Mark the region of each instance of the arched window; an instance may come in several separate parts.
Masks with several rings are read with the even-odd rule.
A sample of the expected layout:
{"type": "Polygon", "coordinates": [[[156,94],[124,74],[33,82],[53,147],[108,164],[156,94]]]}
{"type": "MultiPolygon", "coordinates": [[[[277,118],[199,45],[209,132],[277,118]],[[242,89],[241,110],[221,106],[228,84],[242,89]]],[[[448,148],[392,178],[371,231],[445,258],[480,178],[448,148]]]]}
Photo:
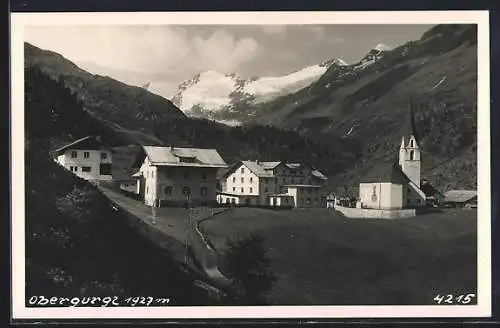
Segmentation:
{"type": "Polygon", "coordinates": [[[415,158],[414,159],[415,155],[414,157],[414,151],[410,151],[410,160],[414,160],[415,158]]]}
{"type": "Polygon", "coordinates": [[[412,138],[410,141],[410,147],[414,147],[414,141],[412,138]]]}

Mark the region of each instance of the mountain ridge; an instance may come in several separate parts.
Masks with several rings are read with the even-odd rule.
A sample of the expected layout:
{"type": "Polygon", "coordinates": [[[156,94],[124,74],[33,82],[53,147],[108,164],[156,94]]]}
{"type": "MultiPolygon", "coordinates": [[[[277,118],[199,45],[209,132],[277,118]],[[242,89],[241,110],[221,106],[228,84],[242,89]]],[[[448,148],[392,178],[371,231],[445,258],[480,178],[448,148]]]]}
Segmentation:
{"type": "Polygon", "coordinates": [[[280,76],[268,76],[243,78],[236,73],[226,74],[208,70],[197,74],[190,79],[180,83],[175,94],[171,99],[173,103],[188,115],[195,117],[202,117],[221,121],[230,120],[241,121],[242,107],[249,107],[254,104],[264,102],[285,94],[297,91],[313,82],[331,66],[343,66],[347,65],[342,59],[333,58],[327,61],[301,68],[280,76]]]}

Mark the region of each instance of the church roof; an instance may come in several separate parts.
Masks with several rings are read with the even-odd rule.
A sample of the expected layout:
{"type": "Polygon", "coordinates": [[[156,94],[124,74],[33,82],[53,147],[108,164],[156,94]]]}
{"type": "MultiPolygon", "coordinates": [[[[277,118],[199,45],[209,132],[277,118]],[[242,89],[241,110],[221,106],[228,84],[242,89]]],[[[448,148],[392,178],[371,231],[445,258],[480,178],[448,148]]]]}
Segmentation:
{"type": "Polygon", "coordinates": [[[394,162],[392,163],[383,165],[370,171],[368,174],[361,179],[361,183],[369,183],[388,182],[401,184],[410,182],[410,180],[402,170],[398,163],[394,162]]]}

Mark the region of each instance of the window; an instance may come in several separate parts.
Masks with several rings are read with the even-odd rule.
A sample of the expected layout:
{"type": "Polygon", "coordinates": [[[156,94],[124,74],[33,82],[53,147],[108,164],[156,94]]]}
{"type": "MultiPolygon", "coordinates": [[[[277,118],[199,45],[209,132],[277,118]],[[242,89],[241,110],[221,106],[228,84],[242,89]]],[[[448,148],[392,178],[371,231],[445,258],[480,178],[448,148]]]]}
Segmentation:
{"type": "Polygon", "coordinates": [[[311,203],[311,199],[309,198],[307,198],[307,204],[310,204],[311,203]]]}
{"type": "Polygon", "coordinates": [[[236,177],[233,177],[233,183],[237,182],[236,181],[236,177]]]}
{"type": "Polygon", "coordinates": [[[77,153],[78,155],[77,151],[71,151],[71,158],[77,158],[77,153]]]}
{"type": "Polygon", "coordinates": [[[101,159],[107,159],[107,153],[103,152],[102,151],[100,155],[101,159]]]}
{"type": "Polygon", "coordinates": [[[253,183],[253,177],[250,177],[250,178],[249,182],[252,183],[253,183]]]}
{"type": "Polygon", "coordinates": [[[244,173],[244,167],[241,168],[241,173],[244,173]]]}
{"type": "Polygon", "coordinates": [[[414,147],[414,142],[412,138],[410,142],[410,147],[414,147]]]}
{"type": "Polygon", "coordinates": [[[252,193],[253,192],[253,188],[251,187],[250,186],[249,193],[252,193]]]}
{"type": "Polygon", "coordinates": [[[295,180],[293,177],[291,180],[292,185],[293,184],[295,184],[295,180]]]}
{"type": "Polygon", "coordinates": [[[190,188],[186,186],[184,188],[183,186],[182,193],[182,194],[188,196],[186,195],[190,195],[190,188]]]}
{"type": "Polygon", "coordinates": [[[241,187],[241,193],[244,193],[244,187],[241,187]]]}
{"type": "Polygon", "coordinates": [[[84,152],[84,158],[89,158],[90,157],[90,153],[88,152],[84,152]]]}
{"type": "Polygon", "coordinates": [[[236,189],[236,187],[233,187],[233,191],[237,190],[236,189]]]}
{"type": "Polygon", "coordinates": [[[99,168],[100,172],[99,174],[102,175],[112,175],[112,168],[110,163],[101,163],[99,168]]]}
{"type": "Polygon", "coordinates": [[[245,178],[241,177],[241,183],[244,183],[244,179],[245,178]]]}
{"type": "Polygon", "coordinates": [[[268,187],[265,187],[265,192],[268,192],[268,187]]]}
{"type": "Polygon", "coordinates": [[[201,187],[200,190],[200,194],[201,196],[205,196],[207,192],[207,188],[205,187],[201,187]]]}
{"type": "Polygon", "coordinates": [[[147,185],[146,189],[146,193],[149,194],[149,188],[147,185]]]}
{"type": "Polygon", "coordinates": [[[283,178],[283,183],[286,183],[286,178],[283,178]]]}
{"type": "Polygon", "coordinates": [[[414,157],[414,151],[412,151],[414,150],[410,151],[410,160],[414,160],[415,155],[414,157]]]}
{"type": "Polygon", "coordinates": [[[300,179],[299,182],[299,184],[303,184],[303,179],[300,179]]]}
{"type": "Polygon", "coordinates": [[[91,167],[89,166],[83,166],[82,168],[82,172],[91,172],[91,167]]]}
{"type": "Polygon", "coordinates": [[[164,193],[167,195],[171,195],[172,193],[172,186],[166,186],[164,189],[164,193]]]}

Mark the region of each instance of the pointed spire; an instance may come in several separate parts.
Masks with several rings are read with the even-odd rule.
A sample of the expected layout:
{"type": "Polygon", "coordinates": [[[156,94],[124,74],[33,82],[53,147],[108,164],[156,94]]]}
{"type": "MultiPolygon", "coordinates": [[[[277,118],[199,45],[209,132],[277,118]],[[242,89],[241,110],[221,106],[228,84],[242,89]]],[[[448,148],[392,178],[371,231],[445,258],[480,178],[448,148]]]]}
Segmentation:
{"type": "Polygon", "coordinates": [[[420,140],[418,134],[418,130],[417,132],[414,114],[414,108],[415,106],[413,96],[410,100],[409,128],[409,132],[413,135],[418,146],[420,144],[420,140]]]}

